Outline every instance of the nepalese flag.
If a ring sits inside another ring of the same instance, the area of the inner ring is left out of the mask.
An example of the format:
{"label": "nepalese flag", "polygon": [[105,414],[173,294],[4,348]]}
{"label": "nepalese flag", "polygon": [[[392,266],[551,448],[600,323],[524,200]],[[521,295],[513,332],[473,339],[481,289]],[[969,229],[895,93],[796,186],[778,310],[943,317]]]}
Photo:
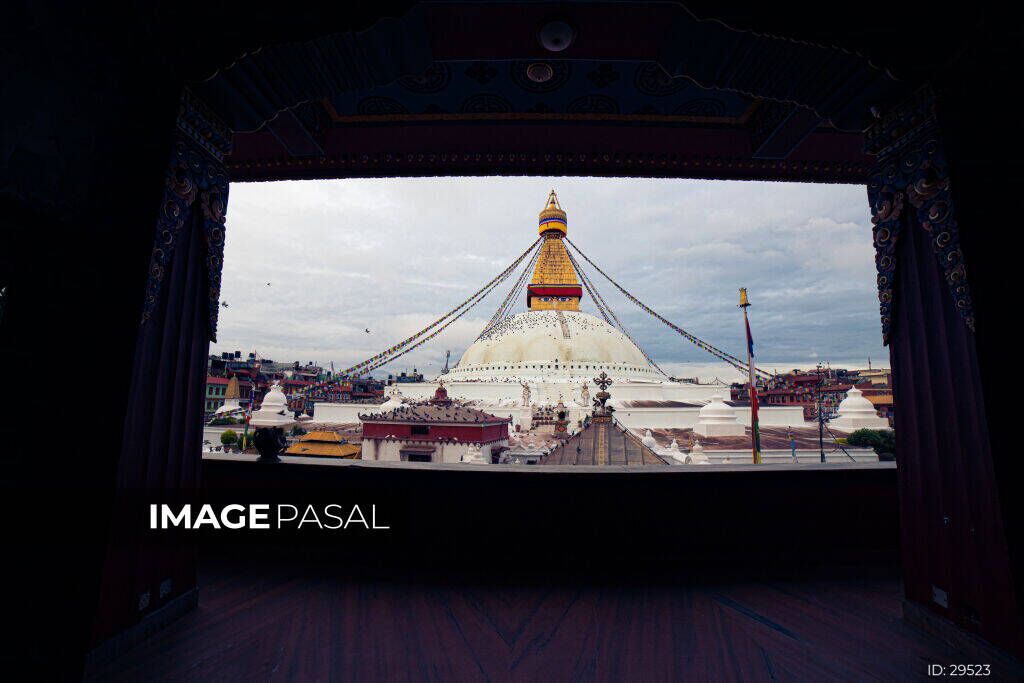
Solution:
{"label": "nepalese flag", "polygon": [[749,321],[745,319],[745,324],[748,348],[751,361],[749,369],[749,388],[751,411],[752,446],[754,462],[759,464],[761,460],[761,450],[759,428],[758,408],[759,408],[757,395],[755,371],[753,363],[754,355],[754,346]]}

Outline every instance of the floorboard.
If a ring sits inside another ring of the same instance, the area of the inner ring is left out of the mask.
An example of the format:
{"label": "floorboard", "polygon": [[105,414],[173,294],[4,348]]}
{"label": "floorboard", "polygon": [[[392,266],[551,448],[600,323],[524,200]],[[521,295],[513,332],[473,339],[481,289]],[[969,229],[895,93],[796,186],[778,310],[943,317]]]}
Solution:
{"label": "floorboard", "polygon": [[478,585],[343,578],[320,566],[261,565],[250,558],[205,558],[200,569],[200,606],[146,642],[89,672],[90,679],[109,681],[330,681],[338,680],[437,681],[657,681],[681,680],[754,681],[903,680],[924,677],[927,663],[965,662],[959,653],[901,620],[901,589],[895,571],[844,571],[840,575],[793,578],[687,579],[645,582],[623,576],[621,582],[532,584],[520,586]]}

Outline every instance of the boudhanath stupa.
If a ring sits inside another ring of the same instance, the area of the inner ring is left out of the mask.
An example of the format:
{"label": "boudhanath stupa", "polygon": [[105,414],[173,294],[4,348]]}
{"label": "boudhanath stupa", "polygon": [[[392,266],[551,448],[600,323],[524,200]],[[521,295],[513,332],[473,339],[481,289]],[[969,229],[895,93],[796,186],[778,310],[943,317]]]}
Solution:
{"label": "boudhanath stupa", "polygon": [[[537,433],[536,428],[551,424],[553,409],[561,403],[568,413],[569,434],[581,429],[593,409],[594,376],[605,373],[615,381],[609,404],[619,425],[643,438],[648,430],[654,430],[655,452],[662,451],[666,462],[677,462],[680,448],[669,445],[679,430],[692,430],[700,436],[742,438],[751,422],[749,405],[730,405],[721,398],[729,392],[728,385],[674,379],[666,376],[618,323],[588,277],[566,247],[569,221],[553,189],[538,219],[539,244],[525,294],[526,311],[492,320],[463,354],[458,363],[443,376],[444,385],[453,400],[500,417],[512,418],[511,427],[517,433]],[[801,405],[760,407],[759,416],[761,431],[817,428],[815,423],[806,423]],[[367,409],[366,404],[316,403],[314,422],[353,425]],[[385,411],[406,402],[429,401],[438,386],[434,380],[389,387]],[[580,310],[585,288],[603,318]],[[714,459],[711,444],[706,443],[698,457]],[[670,435],[662,445],[658,440],[659,430]],[[537,442],[513,438],[525,448]],[[737,447],[735,457],[740,457],[743,449]]]}

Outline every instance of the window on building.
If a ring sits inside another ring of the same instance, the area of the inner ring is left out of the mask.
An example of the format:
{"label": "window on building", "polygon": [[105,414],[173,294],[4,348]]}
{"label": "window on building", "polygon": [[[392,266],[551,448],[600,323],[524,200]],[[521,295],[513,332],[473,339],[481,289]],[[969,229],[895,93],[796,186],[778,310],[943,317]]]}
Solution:
{"label": "window on building", "polygon": [[429,425],[411,425],[411,435],[428,435],[430,431]]}

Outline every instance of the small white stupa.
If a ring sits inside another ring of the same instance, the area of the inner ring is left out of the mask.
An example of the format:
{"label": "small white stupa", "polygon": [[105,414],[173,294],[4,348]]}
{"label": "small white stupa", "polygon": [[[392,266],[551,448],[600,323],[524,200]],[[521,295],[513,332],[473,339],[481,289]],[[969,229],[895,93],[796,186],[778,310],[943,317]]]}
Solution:
{"label": "small white stupa", "polygon": [[650,429],[646,429],[644,437],[643,436],[642,440],[643,445],[653,450],[657,448],[658,446],[657,442]]}
{"label": "small white stupa", "polygon": [[846,432],[852,432],[862,428],[873,429],[890,429],[889,423],[885,418],[879,417],[872,403],[867,399],[863,397],[862,392],[853,386],[838,407],[838,415],[829,422],[829,428]]}
{"label": "small white stupa", "polygon": [[694,433],[705,437],[744,436],[746,432],[744,426],[738,422],[735,408],[725,403],[720,395],[714,395],[709,403],[700,409],[697,423],[693,429]]}
{"label": "small white stupa", "polygon": [[387,390],[388,397],[386,401],[379,406],[374,412],[386,413],[400,407],[404,404],[402,399],[402,395],[396,383]]}
{"label": "small white stupa", "polygon": [[466,463],[484,465],[489,464],[485,459],[479,444],[470,444],[461,457],[461,462]]}
{"label": "small white stupa", "polygon": [[700,465],[711,464],[702,446],[699,442],[695,442],[690,451],[685,458],[684,463],[690,465]]}
{"label": "small white stupa", "polygon": [[680,463],[685,463],[686,454],[682,452],[678,445],[677,441],[674,437],[668,449],[666,454],[674,460]]}
{"label": "small white stupa", "polygon": [[264,397],[260,409],[252,413],[250,420],[250,425],[257,428],[268,427],[282,427],[294,424],[295,420],[289,413],[286,397],[279,382],[275,382]]}
{"label": "small white stupa", "polygon": [[232,376],[229,381],[226,389],[224,404],[217,408],[213,417],[226,416],[241,411],[239,382],[237,376]]}

